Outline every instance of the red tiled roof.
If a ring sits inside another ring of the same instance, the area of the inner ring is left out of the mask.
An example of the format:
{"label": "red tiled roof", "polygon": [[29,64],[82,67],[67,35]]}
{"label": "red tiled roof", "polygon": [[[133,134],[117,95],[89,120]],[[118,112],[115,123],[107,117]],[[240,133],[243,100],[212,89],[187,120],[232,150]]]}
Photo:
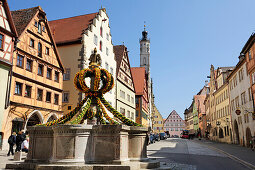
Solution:
{"label": "red tiled roof", "polygon": [[133,78],[134,83],[136,92],[136,95],[143,95],[144,87],[144,80],[146,79],[145,74],[146,74],[145,72],[145,68],[143,67],[133,67],[132,66],[131,71]]}
{"label": "red tiled roof", "polygon": [[32,18],[33,18],[40,8],[39,6],[35,7],[26,9],[17,10],[15,11],[11,11],[12,16],[18,35],[19,36],[20,36],[30,22]]}
{"label": "red tiled roof", "polygon": [[54,37],[56,43],[58,44],[72,42],[79,40],[81,40],[82,37],[81,36],[84,30],[88,29],[89,26],[98,13],[93,13],[91,14],[82,15],[68,18],[66,18],[57,20],[49,21],[49,24]]}

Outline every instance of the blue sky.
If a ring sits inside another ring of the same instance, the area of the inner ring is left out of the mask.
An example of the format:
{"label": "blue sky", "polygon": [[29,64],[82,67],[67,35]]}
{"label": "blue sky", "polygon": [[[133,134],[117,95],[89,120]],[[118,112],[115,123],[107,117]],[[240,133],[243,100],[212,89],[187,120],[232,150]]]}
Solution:
{"label": "blue sky", "polygon": [[159,0],[161,1],[150,0],[90,0],[8,0],[9,5],[11,10],[23,9],[40,5],[47,14],[48,20],[52,20],[80,15],[97,12],[101,6],[106,8],[110,21],[111,32],[114,45],[125,44],[129,51],[131,66],[139,66],[139,40],[145,20],[151,41],[151,73],[154,85],[155,101],[157,106],[163,117],[166,117],[172,110],[176,110],[183,118],[183,110],[191,104],[193,96],[202,88],[209,72],[211,63],[216,67],[221,66],[233,66],[237,64],[239,54],[242,48],[255,28],[254,11],[255,1],[253,0],[186,0]]}

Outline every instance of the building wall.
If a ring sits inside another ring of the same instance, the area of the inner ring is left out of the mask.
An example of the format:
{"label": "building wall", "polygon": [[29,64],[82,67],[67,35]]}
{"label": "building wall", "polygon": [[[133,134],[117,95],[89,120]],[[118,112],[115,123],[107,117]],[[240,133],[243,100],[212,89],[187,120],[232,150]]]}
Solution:
{"label": "building wall", "polygon": [[[115,84],[112,90],[106,94],[104,96],[106,100],[111,102],[113,107],[116,108],[116,64],[115,55],[113,51],[113,47],[112,40],[109,23],[109,18],[104,9],[100,9],[99,12],[98,18],[93,19],[93,23],[91,26],[91,31],[87,30],[85,34],[83,34],[83,44],[85,45],[85,49],[86,58],[89,59],[90,56],[95,47],[97,50],[98,54],[100,54],[102,61],[102,68],[104,68],[108,70],[113,76],[115,80]],[[98,36],[97,37],[97,43],[94,43],[94,35]],[[103,31],[102,37],[100,34],[100,27],[102,27]],[[99,51],[100,41],[102,42],[102,52],[100,49]],[[108,54],[107,56],[106,49],[107,47],[108,49]],[[106,35],[106,33],[107,35],[108,33],[109,37],[108,40]],[[107,20],[105,21],[101,21],[105,19],[107,18]],[[90,61],[86,60],[87,64]],[[108,69],[107,67],[108,64]]]}
{"label": "building wall", "polygon": [[76,74],[76,73],[80,71],[80,70],[78,67],[79,63],[78,59],[79,57],[79,53],[81,49],[82,45],[80,44],[70,44],[72,45],[60,46],[57,47],[62,60],[62,62],[65,68],[64,68],[66,73],[67,69],[70,74],[69,76],[64,76],[67,77],[71,77],[68,79],[63,79],[63,94],[68,94],[68,100],[62,98],[63,105],[62,106],[63,112],[66,113],[70,112],[73,108],[74,109],[79,102],[79,92],[74,86],[73,81]]}
{"label": "building wall", "polygon": [[[35,21],[39,22],[39,17],[35,16],[32,20],[25,31],[19,37],[19,41],[17,45],[17,49],[14,54],[13,59],[13,74],[10,93],[10,98],[11,104],[9,108],[9,113],[5,115],[4,120],[3,128],[4,134],[4,146],[7,146],[7,140],[10,135],[12,131],[14,131],[22,129],[26,129],[26,124],[31,116],[35,114],[35,110],[41,113],[41,118],[40,123],[45,122],[45,118],[52,114],[60,116],[62,113],[61,109],[62,105],[62,70],[59,62],[57,58],[54,47],[50,38],[48,30],[44,22],[41,22],[43,28],[44,26],[46,30],[41,32],[43,33],[38,33],[38,29],[35,25]],[[13,121],[16,119],[23,122],[18,129],[14,128]],[[37,54],[39,41],[42,45],[42,55],[40,58]],[[17,94],[15,90],[16,86],[16,83],[21,83],[21,93]],[[38,89],[43,90],[42,101],[37,99]],[[22,56],[23,58],[22,67],[18,66],[17,61],[18,56]],[[43,76],[38,75],[38,65],[41,64],[43,68]],[[26,89],[27,85],[31,87],[31,96],[26,96]],[[31,67],[31,71],[27,69],[27,63],[28,59],[32,61]],[[52,70],[51,78],[46,78],[48,68]],[[46,101],[46,93],[51,92],[50,101]],[[30,39],[34,39],[34,47],[30,47]],[[58,95],[58,103],[54,103],[54,95]],[[55,74],[59,74],[59,78],[58,81],[55,81]],[[46,47],[50,48],[49,49],[49,55],[46,54]],[[53,117],[56,119],[57,116]]]}
{"label": "building wall", "polygon": [[164,132],[163,119],[162,115],[160,113],[156,107],[154,103],[152,108],[153,110],[154,119],[153,117],[153,132],[158,133]]}
{"label": "building wall", "polygon": [[170,136],[175,135],[181,136],[180,135],[184,129],[185,128],[185,124],[182,118],[174,111],[175,112],[171,112],[167,119],[165,120],[164,125],[164,131],[169,131]]}
{"label": "building wall", "polygon": [[[123,114],[122,112],[124,108],[125,112],[124,115],[128,118],[129,118],[134,121],[135,121],[135,93],[128,88],[124,85],[118,79],[117,82],[117,104],[116,102],[117,107],[117,111],[118,111]],[[126,94],[123,96],[121,96],[120,90]],[[128,97],[129,95],[129,99]]]}
{"label": "building wall", "polygon": [[[77,61],[83,57],[85,61],[84,68],[88,68],[89,64],[89,59],[95,47],[97,49],[97,53],[101,56],[102,63],[101,67],[107,69],[113,76],[115,81],[113,82],[115,83],[114,87],[111,91],[104,95],[105,99],[111,103],[114,108],[116,108],[116,64],[115,57],[113,52],[113,48],[109,24],[109,19],[106,13],[100,8],[98,18],[94,18],[89,30],[86,30],[82,37],[81,43],[76,43],[65,45],[59,45],[58,48],[63,64],[65,68],[65,73],[70,70],[70,79],[64,80],[63,87],[63,93],[68,94],[69,98],[67,102],[63,102],[63,111],[68,112],[75,108],[81,99],[81,95],[78,90],[76,90],[73,84],[74,77],[76,73],[80,71],[81,67],[81,61]],[[101,40],[102,44],[102,52],[99,48]],[[102,36],[100,34],[100,28],[101,26],[103,31]],[[97,37],[97,41],[93,41],[95,36]],[[108,112],[110,117],[114,116]],[[102,20],[107,18],[106,22]],[[108,53],[106,53],[106,48],[108,49]],[[110,36],[106,36],[107,33]]]}
{"label": "building wall", "polygon": [[[215,102],[216,108],[215,106],[216,111],[213,116],[213,122],[215,130],[217,130],[217,131],[212,138],[213,140],[227,143],[231,143],[232,141],[232,134],[231,121],[231,117],[229,107],[229,98],[228,83],[224,83],[215,93]],[[220,131],[222,130],[223,134],[223,136],[220,135]]]}
{"label": "building wall", "polygon": [[[252,137],[253,136],[255,132],[255,121],[252,116],[253,108],[252,97],[250,85],[250,79],[248,73],[247,75],[246,62],[241,62],[243,63],[242,65],[237,67],[235,73],[230,77],[229,81],[230,101],[231,105],[230,110],[232,118],[233,136],[233,143],[247,146],[247,142],[249,142],[249,138],[247,141],[247,137],[246,134],[247,128],[249,128],[251,132]],[[237,108],[241,111],[241,115],[237,115],[236,112]],[[234,76],[237,80],[234,87]],[[242,71],[243,78],[240,79],[240,74]],[[242,96],[245,96],[245,102],[242,98]],[[237,103],[236,99],[238,99],[238,103]],[[239,102],[239,108],[238,105]]]}
{"label": "building wall", "polygon": [[[1,112],[0,117],[0,132],[2,131],[3,119],[5,111],[6,97],[7,91],[7,87],[9,79],[9,73],[10,67],[5,66],[0,64],[0,75],[1,79],[0,84],[1,89],[0,90],[0,114]],[[1,147],[1,143],[0,141],[0,145]],[[0,140],[1,142],[1,137]]]}

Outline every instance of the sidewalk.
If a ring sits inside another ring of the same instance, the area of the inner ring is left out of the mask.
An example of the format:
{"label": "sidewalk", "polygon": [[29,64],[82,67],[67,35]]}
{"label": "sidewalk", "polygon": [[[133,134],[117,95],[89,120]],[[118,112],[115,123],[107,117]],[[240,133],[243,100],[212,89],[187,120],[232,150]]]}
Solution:
{"label": "sidewalk", "polygon": [[199,143],[204,144],[210,147],[215,148],[222,151],[227,153],[242,160],[251,164],[255,167],[255,151],[253,151],[249,148],[243,147],[239,145],[231,144],[221,143],[209,140],[203,139],[201,140],[195,139],[192,141],[195,141]]}
{"label": "sidewalk", "polygon": [[[8,150],[0,150],[0,169],[5,169],[5,165],[8,163],[12,163],[16,161],[13,160],[14,156],[10,155],[11,156],[7,156]],[[27,154],[23,152],[22,155],[22,160],[24,160]]]}

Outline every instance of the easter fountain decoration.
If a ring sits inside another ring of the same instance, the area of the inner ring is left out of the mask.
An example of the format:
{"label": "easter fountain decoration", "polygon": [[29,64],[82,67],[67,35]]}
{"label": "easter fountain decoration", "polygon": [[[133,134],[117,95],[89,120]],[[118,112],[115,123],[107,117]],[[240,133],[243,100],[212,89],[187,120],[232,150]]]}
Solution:
{"label": "easter fountain decoration", "polygon": [[[26,169],[45,169],[54,168],[67,169],[74,166],[82,169],[90,167],[94,168],[98,167],[104,170],[104,167],[112,169],[136,169],[152,167],[155,168],[159,166],[159,162],[151,163],[147,157],[147,136],[148,128],[141,125],[127,118],[112,107],[104,98],[104,94],[110,91],[114,85],[114,78],[106,69],[100,68],[102,59],[95,48],[89,59],[89,67],[80,71],[75,75],[74,82],[74,86],[85,95],[84,99],[70,112],[58,119],[44,124],[37,125],[32,127],[28,127],[29,139],[29,151],[25,162],[8,164],[7,163],[6,168],[13,169],[21,168]],[[90,88],[86,83],[86,78],[90,78]],[[106,110],[112,113],[113,117],[109,116]]]}

